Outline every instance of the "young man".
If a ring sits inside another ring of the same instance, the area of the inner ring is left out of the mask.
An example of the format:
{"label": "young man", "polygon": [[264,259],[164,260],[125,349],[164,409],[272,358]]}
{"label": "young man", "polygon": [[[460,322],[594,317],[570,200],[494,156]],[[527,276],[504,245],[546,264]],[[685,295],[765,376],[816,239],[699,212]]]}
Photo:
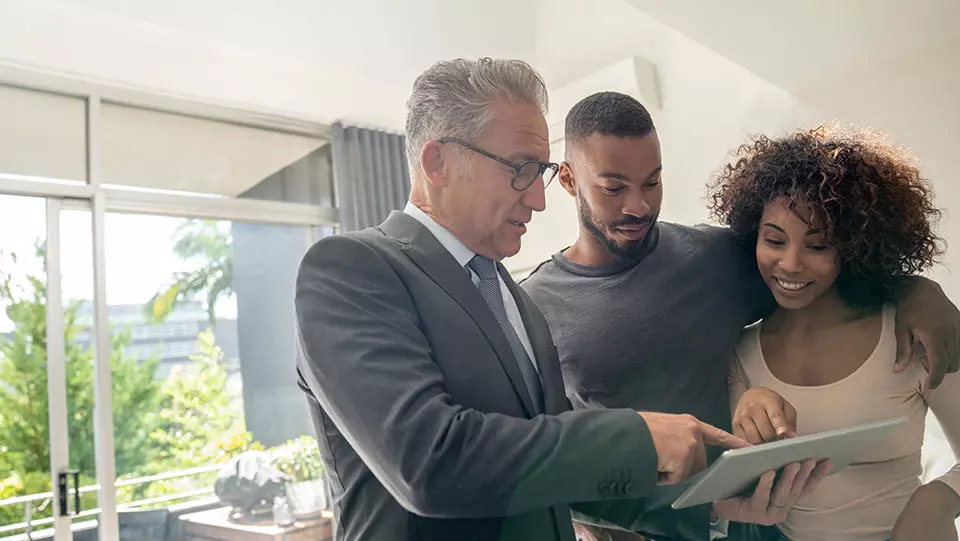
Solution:
{"label": "young man", "polygon": [[[663,194],[660,142],[648,111],[636,100],[620,93],[604,92],[587,97],[572,108],[565,122],[566,154],[558,179],[576,201],[580,217],[580,233],[575,243],[539,266],[521,285],[536,302],[548,321],[560,359],[567,394],[575,409],[620,408],[691,414],[714,426],[731,427],[726,377],[728,361],[743,327],[758,320],[773,306],[770,294],[760,279],[752,249],[738,244],[727,229],[707,226],[693,227],[658,221]],[[930,380],[937,385],[946,371],[956,371],[960,346],[960,314],[935,283],[917,278],[899,304],[898,337],[914,335],[931,354]],[[910,340],[901,338],[901,350],[909,349]],[[613,539],[636,539],[619,533]]]}

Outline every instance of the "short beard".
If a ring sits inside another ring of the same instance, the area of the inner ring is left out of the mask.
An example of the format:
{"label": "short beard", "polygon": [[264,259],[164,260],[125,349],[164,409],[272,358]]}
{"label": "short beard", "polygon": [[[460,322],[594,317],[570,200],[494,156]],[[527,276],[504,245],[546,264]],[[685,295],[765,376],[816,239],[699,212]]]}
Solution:
{"label": "short beard", "polygon": [[631,241],[625,247],[608,237],[603,226],[596,221],[590,208],[582,195],[578,194],[581,223],[584,229],[594,237],[617,262],[624,263],[634,262],[646,253],[645,241],[652,231],[653,221],[644,238],[638,241]]}

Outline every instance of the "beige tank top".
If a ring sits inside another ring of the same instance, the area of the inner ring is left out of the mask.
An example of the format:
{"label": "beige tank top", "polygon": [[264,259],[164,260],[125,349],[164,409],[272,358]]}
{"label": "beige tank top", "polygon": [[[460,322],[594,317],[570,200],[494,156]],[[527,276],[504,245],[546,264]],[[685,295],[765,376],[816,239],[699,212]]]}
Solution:
{"label": "beige tank top", "polygon": [[[894,375],[893,368],[896,357],[895,306],[888,305],[883,308],[881,336],[874,351],[856,371],[839,381],[824,386],[796,386],[779,381],[770,371],[764,358],[759,338],[762,322],[747,328],[741,337],[729,374],[732,411],[745,390],[752,387],[767,387],[781,395],[795,407],[798,413],[798,435],[804,435],[899,416],[908,417],[909,423],[853,465],[825,479],[817,490],[799,501],[780,528],[787,538],[796,541],[852,540],[886,540],[912,494],[920,484],[921,452],[928,406],[939,420],[956,454],[960,447],[960,376],[950,373],[937,390],[925,389],[926,372],[919,363],[914,363],[903,373]],[[940,479],[960,494],[960,466],[956,465]]]}

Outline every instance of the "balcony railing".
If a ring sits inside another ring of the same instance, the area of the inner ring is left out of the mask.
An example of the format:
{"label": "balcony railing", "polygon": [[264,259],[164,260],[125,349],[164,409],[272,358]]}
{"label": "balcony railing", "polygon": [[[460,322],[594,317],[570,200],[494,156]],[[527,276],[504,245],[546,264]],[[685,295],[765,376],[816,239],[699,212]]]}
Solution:
{"label": "balcony railing", "polygon": [[[24,505],[24,522],[0,526],[0,538],[16,532],[32,533],[36,528],[53,524],[55,520],[54,516],[32,520],[33,511],[42,511],[52,504],[54,495],[51,491],[0,500],[0,508],[8,506]],[[218,471],[223,465],[212,465],[149,476],[120,480],[116,482],[116,487],[134,486],[167,480],[193,477]],[[212,495],[214,491],[212,487],[169,494],[157,497],[136,500],[116,505],[118,510],[134,509],[146,506],[191,499]],[[101,512],[100,507],[83,511],[74,516],[74,520],[95,516]],[[78,491],[82,494],[100,490],[100,484],[81,486]]]}

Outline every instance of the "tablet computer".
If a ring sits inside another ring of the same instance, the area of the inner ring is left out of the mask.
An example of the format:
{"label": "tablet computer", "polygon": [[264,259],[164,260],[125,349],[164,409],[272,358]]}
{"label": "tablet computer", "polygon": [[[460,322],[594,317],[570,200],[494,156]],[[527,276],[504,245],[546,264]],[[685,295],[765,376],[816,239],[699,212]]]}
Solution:
{"label": "tablet computer", "polygon": [[713,502],[741,495],[756,485],[763,473],[770,471],[777,471],[792,463],[811,459],[819,461],[829,459],[832,463],[831,474],[857,461],[863,454],[884,441],[896,429],[908,423],[906,416],[879,421],[732,450],[727,450],[707,469],[691,479],[690,485],[672,504],[674,510]]}

